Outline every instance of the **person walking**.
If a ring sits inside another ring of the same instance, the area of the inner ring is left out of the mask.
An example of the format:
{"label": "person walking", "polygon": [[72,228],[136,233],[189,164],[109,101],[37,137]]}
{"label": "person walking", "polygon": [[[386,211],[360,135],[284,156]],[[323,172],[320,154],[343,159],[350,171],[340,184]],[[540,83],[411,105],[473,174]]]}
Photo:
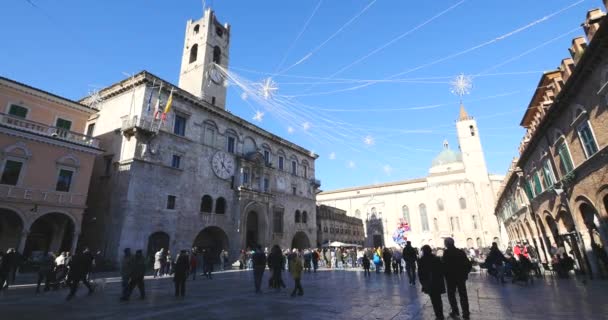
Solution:
{"label": "person walking", "polygon": [[145,299],[145,294],[144,279],[146,267],[145,258],[143,254],[142,250],[137,250],[134,257],[132,258],[131,267],[131,272],[129,276],[128,288],[125,295],[120,299],[123,301],[128,301],[134,288],[137,287],[139,291],[140,295],[140,299]]}
{"label": "person walking", "polygon": [[270,269],[272,273],[272,276],[270,280],[270,284],[271,288],[276,288],[274,289],[280,290],[281,287],[285,287],[281,275],[284,263],[284,257],[280,248],[278,245],[274,245],[271,250],[271,252],[268,257],[268,264]]}
{"label": "person walking", "polygon": [[186,281],[188,274],[190,264],[190,260],[186,250],[182,250],[177,256],[175,260],[175,264],[173,268],[175,289],[175,297],[185,297],[185,289]]}
{"label": "person walking", "polygon": [[164,265],[166,261],[166,256],[164,250],[164,248],[162,248],[157,252],[155,254],[154,259],[154,278],[159,277],[163,275],[165,266]]}
{"label": "person walking", "polygon": [[36,293],[39,293],[42,281],[45,283],[44,290],[45,292],[50,290],[50,286],[52,277],[52,273],[55,267],[54,262],[54,258],[51,253],[47,252],[42,257],[39,263],[40,263],[38,273],[37,285],[36,289]]}
{"label": "person walking", "polygon": [[86,277],[88,272],[91,268],[91,262],[88,258],[84,253],[79,253],[72,257],[68,265],[69,270],[68,273],[68,283],[70,287],[70,292],[66,298],[66,300],[71,300],[75,295],[77,291],[79,282],[81,282],[87,287],[89,291],[89,295],[93,294],[94,290],[88,281]]}
{"label": "person walking", "polygon": [[[8,284],[9,268],[8,262],[6,258],[6,254],[4,252],[0,251],[0,291],[4,290],[2,289],[8,288]],[[6,287],[5,286],[6,283]]]}
{"label": "person walking", "polygon": [[313,272],[317,273],[315,272],[317,271],[320,258],[320,254],[318,249],[316,249],[312,251],[312,258]]}
{"label": "person walking", "polygon": [[364,254],[362,259],[362,263],[364,271],[364,276],[371,276],[370,271],[370,261],[366,254]]}
{"label": "person walking", "polygon": [[291,294],[291,297],[295,297],[297,292],[298,296],[302,296],[304,293],[303,289],[301,285],[301,278],[303,267],[301,254],[297,254],[293,259],[292,257],[292,262],[290,270],[290,272],[295,283],[294,289]]}
{"label": "person walking", "polygon": [[466,282],[469,272],[471,271],[472,265],[465,252],[455,247],[454,239],[449,237],[444,239],[444,242],[446,249],[443,254],[443,260],[445,271],[445,275],[447,286],[448,299],[451,307],[450,317],[458,317],[460,314],[455,295],[456,290],[458,290],[462,312],[463,319],[469,319],[470,315],[466,286]]}
{"label": "person walking", "polygon": [[380,268],[382,265],[382,259],[381,259],[379,254],[378,251],[375,251],[373,255],[373,262],[375,266],[375,270],[378,275],[380,272]]}
{"label": "person walking", "polygon": [[192,280],[195,280],[197,269],[198,257],[197,259],[198,251],[197,253],[198,249],[195,247],[193,248],[192,248],[190,256],[190,271],[192,275]]}
{"label": "person walking", "polygon": [[485,264],[488,270],[488,273],[493,276],[499,281],[503,284],[505,283],[504,276],[504,267],[503,263],[507,263],[507,260],[499,249],[496,242],[493,242],[487,257],[486,256]]}
{"label": "person walking", "polygon": [[169,251],[168,249],[165,257],[165,261],[166,261],[164,265],[165,267],[164,274],[169,276],[173,274],[174,270],[173,266],[173,262],[171,253],[170,249]]}
{"label": "person walking", "polygon": [[419,272],[418,275],[423,292],[429,295],[432,304],[436,319],[444,319],[442,299],[441,295],[446,293],[444,278],[444,272],[442,263],[440,258],[434,255],[430,246],[425,244],[421,249],[423,254],[421,258],[418,261]]}
{"label": "person walking", "polygon": [[124,254],[123,258],[121,262],[121,271],[120,269],[121,274],[122,294],[120,300],[127,300],[128,291],[130,278],[133,271],[133,259],[131,253],[131,248],[126,248],[123,250]]}
{"label": "person walking", "polygon": [[253,262],[254,278],[255,293],[261,293],[261,284],[263,276],[267,261],[266,256],[260,245],[258,245],[255,250],[252,258]]}
{"label": "person walking", "polygon": [[203,250],[203,275],[207,277],[207,279],[212,279],[212,275],[214,258],[212,252],[211,248],[206,248],[208,249]]}
{"label": "person walking", "polygon": [[416,280],[416,264],[418,259],[418,255],[415,249],[411,246],[411,241],[407,241],[402,253],[402,256],[406,264],[406,270],[408,277],[410,285],[415,286]]}
{"label": "person walking", "polygon": [[383,257],[384,264],[384,268],[385,274],[391,274],[391,270],[392,256],[390,249],[389,249],[385,247],[383,250],[382,259]]}
{"label": "person walking", "polygon": [[21,263],[21,255],[14,248],[10,248],[7,252],[6,256],[5,257],[7,261],[9,270],[9,278],[8,278],[6,283],[6,287],[8,287],[8,283],[10,282],[10,284],[14,284],[16,279],[16,273]]}

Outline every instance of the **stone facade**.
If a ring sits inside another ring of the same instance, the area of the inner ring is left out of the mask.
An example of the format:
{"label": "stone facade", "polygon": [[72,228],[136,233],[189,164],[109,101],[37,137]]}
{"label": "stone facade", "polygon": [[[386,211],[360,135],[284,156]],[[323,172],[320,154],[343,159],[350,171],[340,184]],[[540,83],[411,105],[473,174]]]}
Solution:
{"label": "stone facade", "polygon": [[573,40],[570,50],[572,58],[563,60],[559,69],[544,74],[520,125],[528,129],[520,147],[520,157],[514,160],[502,187],[494,213],[504,225],[511,241],[528,241],[538,249],[542,261],[549,262],[553,251],[550,247],[563,247],[574,256],[579,269],[594,275],[606,274],[608,261],[600,262],[606,256],[608,241],[608,35],[608,20],[600,9],[588,11],[586,20],[583,26],[587,39],[580,37]]}
{"label": "stone facade", "polygon": [[0,115],[0,173],[0,251],[6,252],[7,248],[14,248],[27,257],[35,257],[47,251],[74,251],[81,232],[81,225],[85,209],[90,178],[95,156],[101,154],[98,140],[84,134],[86,121],[95,110],[78,103],[6,78],[0,78],[0,105],[4,110]]}
{"label": "stone facade", "polygon": [[379,246],[398,247],[392,236],[400,224],[407,223],[411,230],[406,232],[407,238],[416,246],[427,244],[438,247],[443,247],[443,237],[454,237],[459,247],[488,247],[492,241],[500,241],[502,236],[492,210],[496,192],[503,177],[488,174],[482,149],[476,121],[468,116],[462,105],[456,127],[461,153],[450,149],[447,142],[444,142],[444,150],[434,159],[428,176],[424,178],[322,192],[317,195],[317,203],[344,209],[348,215],[365,220],[365,246]]}
{"label": "stone facade", "polygon": [[[316,243],[315,195],[320,183],[316,180],[314,162],[318,155],[268,132],[227,111],[221,106],[200,98],[199,92],[188,86],[180,89],[144,70],[133,77],[122,81],[100,91],[102,101],[99,113],[88,122],[95,123],[96,133],[106,153],[97,159],[92,180],[87,225],[87,243],[104,251],[109,259],[116,260],[124,248],[143,249],[149,256],[162,247],[174,251],[195,246],[210,248],[217,254],[223,249],[228,250],[234,258],[242,248],[258,244],[266,247],[276,244],[288,248],[296,242]],[[160,93],[162,106],[172,94],[172,106],[163,122],[155,116],[154,105]],[[307,223],[295,222],[295,215],[308,215]],[[205,84],[209,81],[207,69],[198,72]],[[207,11],[203,20],[215,19],[211,11]],[[206,33],[205,27],[213,24],[200,24],[199,33]],[[192,79],[182,79],[180,75],[180,85]],[[204,51],[201,45],[198,55]],[[193,28],[192,22],[186,28]]]}
{"label": "stone facade", "polygon": [[365,235],[362,219],[346,215],[346,211],[336,208],[324,205],[319,205],[316,207],[317,227],[317,246],[321,246],[330,242],[337,241],[349,244],[353,244],[364,245]]}

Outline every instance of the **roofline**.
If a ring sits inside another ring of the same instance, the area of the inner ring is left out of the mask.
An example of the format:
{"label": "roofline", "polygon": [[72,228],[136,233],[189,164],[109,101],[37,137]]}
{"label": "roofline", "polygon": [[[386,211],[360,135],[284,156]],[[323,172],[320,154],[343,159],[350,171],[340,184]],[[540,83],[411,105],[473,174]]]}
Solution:
{"label": "roofline", "polygon": [[34,91],[45,96],[48,100],[53,100],[57,103],[63,104],[69,107],[83,111],[91,114],[99,111],[81,103],[58,95],[23,83],[19,82],[15,80],[0,76],[0,84],[3,84],[8,87],[25,92],[27,90]]}
{"label": "roofline", "polygon": [[537,94],[541,89],[545,89],[543,85],[542,85],[548,75],[557,73],[561,73],[559,69],[556,69],[548,71],[543,72],[543,73],[538,83],[530,101],[528,105],[520,122],[520,126],[524,127],[524,122],[529,113],[534,109],[532,105],[532,103],[536,101],[535,100]]}
{"label": "roofline", "polygon": [[[211,105],[207,102],[202,100],[178,86],[155,75],[146,70],[143,70],[131,77],[126,78],[108,86],[98,92],[102,95],[113,96],[121,93],[141,84],[151,82],[155,80],[168,85],[163,87],[163,90],[169,91],[173,88],[174,97],[178,97],[184,100],[189,101],[209,112],[213,113],[224,118],[237,123],[259,133],[269,139],[278,141],[284,147],[290,148],[308,156],[313,159],[317,159],[319,155],[313,153],[309,150],[274,134],[236,115],[230,112]],[[86,100],[89,96],[81,98],[80,102]],[[136,83],[132,83],[134,78]]]}
{"label": "roofline", "polygon": [[379,184],[359,186],[352,187],[321,192],[317,195],[323,195],[337,193],[367,189],[382,187],[387,187],[405,184],[424,182],[426,182],[428,178],[417,178],[397,181]]}

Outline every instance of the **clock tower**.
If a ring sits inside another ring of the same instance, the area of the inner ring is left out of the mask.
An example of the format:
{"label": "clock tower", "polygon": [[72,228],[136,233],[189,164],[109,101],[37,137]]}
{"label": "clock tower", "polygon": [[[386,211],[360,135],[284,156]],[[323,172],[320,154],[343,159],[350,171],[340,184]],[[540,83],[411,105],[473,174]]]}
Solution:
{"label": "clock tower", "polygon": [[187,91],[210,104],[225,110],[226,96],[226,88],[223,77],[217,66],[227,69],[229,56],[230,26],[226,23],[222,25],[217,19],[213,11],[208,7],[201,19],[195,21],[191,20],[187,22],[181,67],[179,81],[179,87]]}

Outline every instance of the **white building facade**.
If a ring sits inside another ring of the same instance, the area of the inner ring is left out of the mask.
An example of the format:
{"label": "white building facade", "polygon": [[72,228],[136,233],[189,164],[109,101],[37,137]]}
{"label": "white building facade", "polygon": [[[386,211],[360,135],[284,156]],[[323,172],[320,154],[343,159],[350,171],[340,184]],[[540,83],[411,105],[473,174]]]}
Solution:
{"label": "white building facade", "polygon": [[[179,88],[145,71],[101,90],[98,97],[86,97],[82,103],[96,103],[100,110],[87,124],[94,127],[93,135],[99,139],[105,154],[97,159],[94,168],[83,234],[86,245],[97,250],[102,250],[108,259],[116,261],[124,248],[141,249],[149,256],[162,247],[174,252],[196,246],[213,250],[217,258],[221,250],[227,250],[234,259],[240,250],[257,244],[267,247],[277,243],[283,247],[308,247],[316,242],[315,195],[320,183],[315,177],[314,161],[318,157],[310,151],[270,133],[225,110],[226,88],[220,75],[214,72],[218,66],[227,67],[230,27],[219,23],[211,10],[207,10],[201,20],[188,22]],[[172,95],[172,104],[164,122],[154,115],[155,105],[159,95],[162,109]]]}
{"label": "white building facade", "polygon": [[336,207],[346,211],[348,215],[363,219],[366,230],[366,246],[377,246],[398,247],[392,236],[399,226],[406,222],[411,230],[405,232],[406,237],[415,247],[428,244],[434,247],[443,247],[443,238],[453,236],[458,247],[477,248],[488,247],[493,241],[501,243],[503,237],[496,218],[493,214],[493,208],[497,191],[503,178],[502,176],[488,174],[476,121],[468,116],[462,105],[456,127],[460,152],[451,150],[446,141],[442,151],[433,161],[427,177],[409,180],[323,192],[317,195],[317,203]]}

